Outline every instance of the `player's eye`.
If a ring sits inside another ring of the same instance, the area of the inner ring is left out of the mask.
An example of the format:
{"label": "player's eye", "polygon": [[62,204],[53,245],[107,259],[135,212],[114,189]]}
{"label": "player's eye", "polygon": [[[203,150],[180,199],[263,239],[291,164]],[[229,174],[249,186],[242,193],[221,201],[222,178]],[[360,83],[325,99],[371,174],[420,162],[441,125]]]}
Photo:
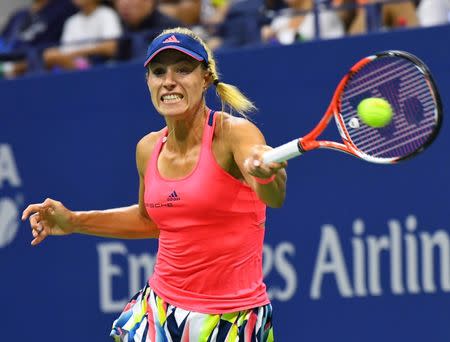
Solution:
{"label": "player's eye", "polygon": [[151,73],[156,76],[161,76],[165,73],[165,69],[161,67],[156,67],[151,69]]}
{"label": "player's eye", "polygon": [[178,73],[183,74],[188,74],[192,72],[193,71],[193,67],[189,65],[181,65],[179,66],[178,66],[176,70],[177,70]]}

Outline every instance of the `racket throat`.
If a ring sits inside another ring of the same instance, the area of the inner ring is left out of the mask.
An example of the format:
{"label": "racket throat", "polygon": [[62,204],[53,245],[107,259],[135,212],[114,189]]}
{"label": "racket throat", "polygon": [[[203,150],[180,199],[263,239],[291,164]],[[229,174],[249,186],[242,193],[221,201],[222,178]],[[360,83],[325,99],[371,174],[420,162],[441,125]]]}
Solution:
{"label": "racket throat", "polygon": [[310,151],[322,147],[319,142],[315,140],[310,140],[305,138],[301,138],[299,139],[298,140],[298,147],[302,154],[307,151]]}

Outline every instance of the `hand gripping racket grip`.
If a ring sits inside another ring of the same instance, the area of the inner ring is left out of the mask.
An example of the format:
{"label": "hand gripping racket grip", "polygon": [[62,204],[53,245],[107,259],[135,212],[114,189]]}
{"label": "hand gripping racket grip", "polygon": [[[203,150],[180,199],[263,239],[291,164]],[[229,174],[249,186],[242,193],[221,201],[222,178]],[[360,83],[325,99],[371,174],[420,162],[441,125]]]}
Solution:
{"label": "hand gripping racket grip", "polygon": [[263,154],[263,162],[265,163],[276,162],[280,162],[288,160],[300,155],[304,153],[304,149],[300,146],[299,139],[296,139],[273,149]]}

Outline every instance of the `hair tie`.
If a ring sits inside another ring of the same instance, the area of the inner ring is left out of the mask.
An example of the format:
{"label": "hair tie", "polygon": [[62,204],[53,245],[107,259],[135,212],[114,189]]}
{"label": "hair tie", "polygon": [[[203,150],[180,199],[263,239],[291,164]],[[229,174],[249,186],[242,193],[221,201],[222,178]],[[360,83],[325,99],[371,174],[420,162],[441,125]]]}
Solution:
{"label": "hair tie", "polygon": [[217,86],[220,81],[219,79],[215,79],[213,82],[214,86]]}

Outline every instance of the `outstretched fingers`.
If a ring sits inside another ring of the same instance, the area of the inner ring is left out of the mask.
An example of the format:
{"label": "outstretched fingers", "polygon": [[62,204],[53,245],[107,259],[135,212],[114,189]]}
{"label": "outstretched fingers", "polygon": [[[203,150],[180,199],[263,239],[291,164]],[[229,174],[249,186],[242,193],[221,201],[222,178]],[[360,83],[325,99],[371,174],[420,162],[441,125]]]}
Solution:
{"label": "outstretched fingers", "polygon": [[31,231],[33,238],[31,245],[34,245],[33,246],[38,244],[46,237],[45,230],[44,222],[41,218],[39,212],[35,212],[37,213],[32,214],[29,219]]}
{"label": "outstretched fingers", "polygon": [[50,233],[50,227],[49,229],[48,224],[44,219],[46,214],[53,211],[51,199],[46,199],[43,203],[31,204],[23,211],[22,216],[23,222],[29,218],[30,225],[32,233],[33,239],[31,243],[34,246],[42,242]]}
{"label": "outstretched fingers", "polygon": [[39,212],[42,209],[43,203],[38,203],[40,204],[34,204],[28,205],[25,209],[22,214],[22,218],[20,218],[24,221],[27,220],[29,216]]}
{"label": "outstretched fingers", "polygon": [[40,203],[31,204],[27,206],[27,208],[23,211],[22,216],[22,220],[24,221],[31,215],[35,213],[40,212],[41,214],[45,212],[52,214],[53,214],[54,210],[54,204],[59,202],[57,202],[49,198],[47,198],[44,202]]}
{"label": "outstretched fingers", "polygon": [[47,227],[45,221],[40,221],[36,226],[35,228],[32,228],[32,233],[34,238],[31,242],[31,246],[35,246],[40,243],[49,235],[49,231]]}
{"label": "outstretched fingers", "polygon": [[39,213],[35,213],[31,215],[29,220],[30,224],[30,229],[31,227],[33,237],[37,237],[42,231],[43,229],[41,226]]}

